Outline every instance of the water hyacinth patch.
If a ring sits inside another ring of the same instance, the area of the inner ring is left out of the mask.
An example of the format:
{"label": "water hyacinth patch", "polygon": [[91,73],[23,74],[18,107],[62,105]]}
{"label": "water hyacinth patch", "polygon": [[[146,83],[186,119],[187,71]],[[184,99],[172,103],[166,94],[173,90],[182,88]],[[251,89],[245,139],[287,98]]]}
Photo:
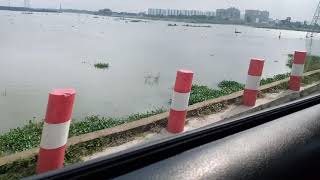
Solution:
{"label": "water hyacinth patch", "polygon": [[[38,147],[39,147],[42,130],[43,124],[38,122],[33,121],[29,121],[29,122],[26,126],[13,129],[6,133],[0,135],[0,156],[4,156],[10,154]],[[152,116],[166,111],[160,108],[156,110],[144,113],[138,113],[122,118],[109,118],[97,116],[92,116],[86,117],[84,121],[74,122],[70,125],[69,137],[71,137],[100,130],[113,127],[129,122]]]}
{"label": "water hyacinth patch", "polygon": [[206,86],[197,85],[193,85],[192,88],[190,97],[189,104],[190,105],[197,103],[202,102],[206,100],[212,99],[227,95],[244,89],[244,85],[235,81],[223,81],[219,83],[218,86],[221,89],[213,89]]}
{"label": "water hyacinth patch", "polygon": [[290,73],[287,73],[283,74],[279,74],[274,76],[270,78],[267,78],[261,79],[260,85],[264,85],[272,83],[278,81],[285,79],[289,77],[290,77]]}
{"label": "water hyacinth patch", "polygon": [[95,66],[94,67],[98,69],[105,69],[109,68],[109,63],[97,63],[93,65]]}

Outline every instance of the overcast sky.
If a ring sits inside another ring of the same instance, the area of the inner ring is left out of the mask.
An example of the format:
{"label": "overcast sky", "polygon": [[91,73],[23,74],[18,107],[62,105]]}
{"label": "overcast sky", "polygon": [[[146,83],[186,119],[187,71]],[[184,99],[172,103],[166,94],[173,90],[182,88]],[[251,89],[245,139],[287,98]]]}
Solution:
{"label": "overcast sky", "polygon": [[[270,11],[271,18],[284,18],[290,15],[295,20],[306,20],[311,21],[315,10],[319,0],[31,0],[31,7],[58,8],[61,2],[63,8],[83,9],[94,10],[105,8],[109,8],[115,11],[121,11],[136,12],[145,11],[149,8],[164,8],[187,9],[204,10],[213,11],[218,8],[227,8],[231,6],[238,8],[243,11],[246,9],[257,9]],[[12,6],[23,6],[23,0],[0,0],[0,5],[8,5],[9,1],[11,1]]]}

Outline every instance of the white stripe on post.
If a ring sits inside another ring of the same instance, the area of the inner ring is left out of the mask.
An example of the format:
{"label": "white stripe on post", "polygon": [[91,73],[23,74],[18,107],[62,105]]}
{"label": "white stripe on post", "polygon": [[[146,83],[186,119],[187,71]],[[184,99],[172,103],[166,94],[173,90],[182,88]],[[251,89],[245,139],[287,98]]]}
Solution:
{"label": "white stripe on post", "polygon": [[264,64],[264,60],[263,59],[259,59],[253,58],[255,59],[251,59],[248,72],[246,84],[244,89],[243,98],[243,104],[246,106],[255,106],[258,93],[258,89],[260,85],[261,76],[263,71]]}
{"label": "white stripe on post", "polygon": [[185,122],[187,113],[188,103],[190,94],[192,87],[193,72],[189,70],[178,70],[177,73],[176,80],[174,88],[174,93],[172,97],[171,108],[169,114],[167,127],[167,131],[171,133],[180,133],[184,131]]}
{"label": "white stripe on post", "polygon": [[246,86],[245,84],[245,89],[255,90],[259,90],[258,89],[260,85],[261,76],[256,76],[248,75],[247,77]]}
{"label": "white stripe on post", "polygon": [[172,109],[176,111],[183,111],[187,110],[188,106],[189,99],[190,95],[190,91],[189,93],[182,93],[174,92],[172,98],[171,109]]}
{"label": "white stripe on post", "polygon": [[294,54],[293,59],[292,70],[289,83],[289,89],[295,91],[300,91],[301,86],[301,82],[304,70],[304,65],[306,61],[307,54],[306,51],[295,51]]}
{"label": "white stripe on post", "polygon": [[66,122],[58,124],[49,124],[45,122],[41,139],[40,147],[42,148],[49,149],[55,149],[63,146],[67,143],[68,135],[70,124],[70,120]]}
{"label": "white stripe on post", "polygon": [[42,173],[57,169],[63,167],[64,161],[65,152],[71,119],[76,91],[73,89],[59,89],[49,93],[49,96],[46,114],[42,135],[40,146],[40,150],[38,156],[36,173]]}
{"label": "white stripe on post", "polygon": [[291,75],[294,76],[302,76],[304,71],[304,64],[293,64],[292,66],[292,70]]}

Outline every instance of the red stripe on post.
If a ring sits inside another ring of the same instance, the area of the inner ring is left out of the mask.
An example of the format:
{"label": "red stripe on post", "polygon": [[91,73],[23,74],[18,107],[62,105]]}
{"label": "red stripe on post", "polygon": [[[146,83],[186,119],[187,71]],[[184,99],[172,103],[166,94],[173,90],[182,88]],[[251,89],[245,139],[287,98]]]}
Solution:
{"label": "red stripe on post", "polygon": [[174,90],[179,93],[187,93],[191,91],[192,86],[193,72],[189,70],[178,70],[177,72],[176,79],[175,83]]}
{"label": "red stripe on post", "polygon": [[185,121],[187,113],[187,111],[176,111],[171,109],[169,115],[169,119],[167,127],[167,131],[171,133],[179,133],[184,131]]}
{"label": "red stripe on post", "polygon": [[66,145],[56,149],[46,149],[40,148],[38,159],[38,164],[36,172],[38,173],[42,173],[60,168],[64,167],[63,166],[65,153]]}
{"label": "red stripe on post", "polygon": [[295,51],[294,55],[294,59],[293,63],[296,64],[305,64],[306,56],[307,56],[305,51]]}
{"label": "red stripe on post", "polygon": [[[45,146],[41,147],[38,155],[38,159],[36,173],[42,173],[53,170],[63,167],[66,145],[71,117],[72,114],[74,101],[76,92],[72,89],[61,89],[53,91],[49,94],[49,98],[48,103],[46,115],[40,146]],[[49,149],[50,146],[53,149]]]}
{"label": "red stripe on post", "polygon": [[[171,133],[179,133],[184,131],[185,120],[186,120],[187,109],[186,109],[182,111],[177,111],[175,110],[171,107],[169,115],[167,127],[167,131]],[[189,70],[178,70],[177,73],[175,85],[174,90],[177,93],[189,93],[191,92],[193,76],[193,72]],[[176,102],[172,102],[172,104],[179,105],[179,107],[188,107],[188,101],[187,100],[183,100],[183,101]],[[181,97],[190,99],[189,98],[190,95]],[[175,104],[177,103],[187,103],[187,104]]]}
{"label": "red stripe on post", "polygon": [[[251,59],[248,72],[248,78],[247,82],[246,87],[248,87],[253,88],[252,85],[247,83],[253,83],[249,81],[252,77],[250,76],[261,77],[263,70],[264,64],[264,60],[262,59],[252,58],[254,59]],[[247,89],[247,88],[244,90],[243,99],[243,105],[248,106],[255,106],[258,93],[259,83],[260,85],[260,79],[259,82],[256,82],[254,83],[256,87],[255,86],[254,89]]]}
{"label": "red stripe on post", "polygon": [[302,77],[298,76],[290,76],[289,87],[290,90],[296,91],[300,91],[301,85],[301,83]]}
{"label": "red stripe on post", "polygon": [[253,90],[245,89],[244,92],[243,105],[248,106],[255,106],[258,93],[258,90]]}
{"label": "red stripe on post", "polygon": [[72,89],[57,89],[59,90],[55,90],[49,94],[49,98],[48,102],[47,111],[45,119],[46,122],[50,124],[56,124],[63,123],[70,120],[71,118],[73,107],[76,91]]}
{"label": "red stripe on post", "polygon": [[[293,91],[300,91],[302,78],[301,76],[297,76],[296,77],[297,73],[293,73],[297,71],[297,69],[293,69],[298,67],[292,66],[292,73],[290,77],[289,85],[289,89]],[[307,54],[305,51],[295,51],[294,56],[293,64],[302,65],[304,65],[306,60]],[[303,70],[299,71],[300,72]]]}
{"label": "red stripe on post", "polygon": [[248,75],[255,76],[261,76],[262,74],[263,69],[264,65],[264,61],[263,59],[259,59],[255,58],[251,60],[250,63],[249,69],[248,71]]}

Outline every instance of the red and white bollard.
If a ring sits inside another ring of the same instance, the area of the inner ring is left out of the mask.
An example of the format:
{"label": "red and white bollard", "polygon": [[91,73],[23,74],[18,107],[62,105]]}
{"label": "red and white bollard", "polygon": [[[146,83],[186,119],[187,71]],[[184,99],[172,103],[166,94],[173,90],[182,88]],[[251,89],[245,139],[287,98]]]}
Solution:
{"label": "red and white bollard", "polygon": [[167,131],[171,133],[179,133],[184,131],[185,122],[186,118],[189,99],[192,86],[193,74],[195,74],[191,71],[187,70],[179,70],[178,69],[174,88],[174,92],[172,98],[171,107],[168,120]]}
{"label": "red and white bollard", "polygon": [[243,104],[246,106],[255,106],[256,101],[260,84],[262,72],[263,72],[264,62],[264,60],[262,59],[252,59],[250,63],[247,80],[246,83],[243,96]]}
{"label": "red and white bollard", "polygon": [[49,94],[49,98],[48,102],[47,109],[41,140],[36,172],[39,173],[43,173],[48,171],[57,169],[63,167],[65,152],[68,136],[71,119],[75,97],[76,91],[72,89],[58,89],[60,90],[55,90]]}
{"label": "red and white bollard", "polygon": [[304,70],[304,65],[306,60],[306,56],[307,56],[305,51],[295,51],[294,56],[294,60],[292,66],[292,70],[289,83],[289,89],[295,91],[300,91],[301,83],[302,78]]}

